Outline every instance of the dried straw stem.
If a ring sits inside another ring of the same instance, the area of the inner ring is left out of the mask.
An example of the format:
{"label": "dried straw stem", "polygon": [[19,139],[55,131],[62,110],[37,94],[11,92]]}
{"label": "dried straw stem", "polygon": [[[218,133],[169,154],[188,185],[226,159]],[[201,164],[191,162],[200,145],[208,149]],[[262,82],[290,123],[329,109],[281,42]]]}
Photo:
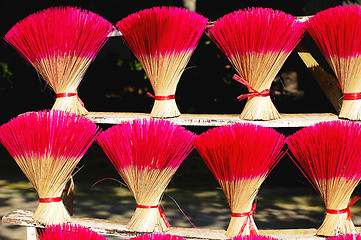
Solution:
{"label": "dried straw stem", "polygon": [[[160,204],[160,200],[163,193],[175,172],[177,170],[173,168],[157,169],[140,169],[136,167],[129,166],[129,167],[120,169],[119,172],[122,177],[133,194],[138,205],[152,206],[156,206]],[[132,218],[127,225],[128,228],[134,231],[141,232],[164,232],[169,229],[161,217],[160,212],[158,208],[137,208]]]}
{"label": "dried straw stem", "polygon": [[[86,71],[91,63],[91,59],[85,57],[65,56],[60,56],[56,57],[52,57],[44,58],[32,63],[35,68],[43,77],[46,81],[53,89],[56,94],[61,93],[77,93],[78,88],[81,81]],[[57,98],[53,106],[52,110],[61,110],[77,114],[78,115],[86,115],[88,112],[80,101],[77,95],[76,96],[66,97]]]}
{"label": "dried straw stem", "polygon": [[[151,84],[154,91],[154,96],[167,96],[175,94],[177,85],[184,70],[194,50],[189,50],[187,51],[182,51],[178,53],[173,53],[172,55],[162,56],[152,57],[154,56],[142,56],[138,57],[138,58],[142,65],[149,78]],[[176,104],[175,99],[169,100],[155,100],[153,108],[151,112],[151,116],[155,118],[167,118],[176,117],[180,115],[180,113]]]}
{"label": "dried straw stem", "polygon": [[[343,93],[357,93],[361,92],[361,56],[350,57],[338,57],[337,56],[328,58],[329,63],[336,75],[338,79]],[[353,120],[361,120],[361,100],[344,100],[338,117]]]}
{"label": "dried straw stem", "polygon": [[[236,180],[232,181],[226,180],[218,180],[226,196],[232,213],[245,213],[250,212],[256,196],[258,192],[261,185],[265,178],[261,176],[257,178]],[[227,237],[233,237],[241,235],[251,235],[250,226],[251,223],[258,234],[258,230],[252,216],[248,217],[231,217],[231,218],[226,234]],[[246,221],[247,221],[242,233],[241,231]],[[247,218],[250,218],[250,223]]]}
{"label": "dried straw stem", "polygon": [[[350,200],[351,196],[359,181],[342,177],[334,178],[317,181],[316,186],[319,190],[321,196],[325,203],[326,209],[330,209],[339,210],[346,209]],[[318,230],[316,234],[320,236],[335,236],[347,234],[354,234],[358,233],[351,219],[347,219],[347,213],[339,214],[334,214],[326,213],[324,221],[320,228]]]}
{"label": "dried straw stem", "polygon": [[[272,83],[290,53],[287,53],[283,51],[278,52],[256,53],[242,55],[238,54],[229,56],[229,59],[240,76],[248,82],[256,91],[261,92],[266,89],[270,89]],[[280,118],[280,115],[272,102],[270,97],[253,97],[249,98],[240,116],[241,119],[250,120],[271,120]],[[253,90],[248,89],[250,93]]]}

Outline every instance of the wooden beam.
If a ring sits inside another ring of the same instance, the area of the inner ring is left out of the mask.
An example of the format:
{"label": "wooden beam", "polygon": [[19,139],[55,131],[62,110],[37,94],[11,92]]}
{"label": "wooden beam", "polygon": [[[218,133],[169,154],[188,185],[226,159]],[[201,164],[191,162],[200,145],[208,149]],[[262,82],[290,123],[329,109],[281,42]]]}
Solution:
{"label": "wooden beam", "polygon": [[[118,236],[122,238],[127,238],[134,237],[143,233],[141,233],[132,231],[126,228],[125,223],[111,220],[98,219],[90,218],[72,217],[72,223],[79,224],[103,235],[107,235]],[[167,234],[176,235],[188,239],[197,239],[201,240],[206,239],[214,240],[229,239],[225,235],[225,230],[185,228],[171,227]],[[321,237],[315,236],[316,229],[283,229],[281,230],[260,230],[261,235],[271,236],[275,238],[287,240],[294,239],[305,239],[314,240],[325,239]],[[33,212],[24,210],[17,210],[5,215],[2,219],[2,223],[27,227],[42,228],[43,226],[32,219]]]}
{"label": "wooden beam", "polygon": [[[329,113],[319,113],[315,114],[311,113],[312,114],[282,114],[280,119],[268,121],[252,121],[242,120],[239,118],[239,114],[183,114],[176,118],[172,118],[166,119],[175,123],[186,126],[206,126],[210,127],[236,123],[251,123],[273,128],[284,127],[303,127],[318,123],[318,122],[327,121],[338,120],[337,115]],[[89,112],[89,114],[84,116],[96,123],[101,124],[117,124],[123,121],[128,121],[136,119],[151,118],[149,113],[133,113],[111,112]]]}

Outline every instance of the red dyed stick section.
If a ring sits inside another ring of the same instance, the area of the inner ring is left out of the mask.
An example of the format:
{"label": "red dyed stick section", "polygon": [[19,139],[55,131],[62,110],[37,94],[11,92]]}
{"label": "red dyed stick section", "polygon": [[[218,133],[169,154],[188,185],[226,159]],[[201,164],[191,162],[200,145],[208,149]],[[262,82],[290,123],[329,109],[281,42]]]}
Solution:
{"label": "red dyed stick section", "polygon": [[80,225],[63,224],[61,225],[56,225],[48,226],[44,229],[40,229],[39,240],[108,240],[108,239],[89,229]]}
{"label": "red dyed stick section", "polygon": [[196,148],[209,168],[217,179],[231,181],[243,179],[250,179],[258,177],[266,177],[280,159],[281,151],[285,141],[285,137],[273,129],[252,124],[240,124],[227,125],[211,129],[199,136],[194,143]]}
{"label": "red dyed stick section", "polygon": [[193,51],[197,45],[198,41],[205,30],[208,19],[194,12],[182,8],[172,7],[155,7],[150,9],[146,9],[132,14],[118,22],[116,25],[122,34],[124,39],[134,54],[138,57],[142,55],[156,56],[173,55],[179,54],[185,51]]}
{"label": "red dyed stick section", "polygon": [[144,120],[136,120],[129,122],[123,122],[122,124],[116,125],[101,133],[96,140],[107,155],[117,170],[121,168],[126,168],[132,166],[139,168],[139,170],[154,169],[178,168],[179,166],[193,148],[192,142],[194,138],[194,134],[186,130],[182,126],[163,120],[150,119],[150,120],[142,119]]}
{"label": "red dyed stick section", "polygon": [[302,129],[287,138],[287,143],[291,151],[297,160],[296,164],[313,185],[317,187],[316,183],[322,180],[340,177],[346,178],[350,180],[357,181],[361,178],[361,164],[358,163],[361,158],[361,152],[359,148],[361,144],[361,126],[359,123],[346,121],[330,121],[316,124]]}
{"label": "red dyed stick section", "polygon": [[108,38],[109,33],[113,30],[112,24],[98,15],[89,11],[78,8],[70,7],[55,7],[40,11],[30,15],[16,24],[5,36],[5,40],[10,44],[25,58],[31,63],[44,59],[49,58],[49,56],[60,57],[76,56],[94,59],[97,54]]}
{"label": "red dyed stick section", "polygon": [[290,52],[294,49],[303,36],[305,29],[304,24],[298,21],[291,15],[280,11],[267,8],[248,8],[248,9],[236,11],[228,14],[224,16],[214,23],[214,26],[206,32],[209,36],[228,57],[235,55],[255,54],[276,53],[281,51]]}

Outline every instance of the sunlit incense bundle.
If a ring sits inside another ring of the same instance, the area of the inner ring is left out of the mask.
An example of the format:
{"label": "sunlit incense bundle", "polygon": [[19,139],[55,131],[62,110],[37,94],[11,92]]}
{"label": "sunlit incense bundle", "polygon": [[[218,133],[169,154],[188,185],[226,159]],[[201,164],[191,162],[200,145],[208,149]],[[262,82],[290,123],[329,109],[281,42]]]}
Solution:
{"label": "sunlit incense bundle", "polygon": [[138,236],[133,238],[127,239],[125,240],[187,240],[183,238],[178,236],[166,234],[154,233],[152,234],[146,234]]}
{"label": "sunlit incense bundle", "polygon": [[169,224],[162,210],[159,205],[162,194],[179,166],[193,148],[192,143],[195,135],[181,126],[165,120],[145,119],[143,120],[136,120],[116,125],[103,132],[97,137],[97,141],[117,170],[133,194],[137,203],[137,207],[135,212],[127,227],[132,230],[142,232],[163,232],[168,229]]}
{"label": "sunlit incense bundle", "polygon": [[359,234],[345,234],[347,235],[342,235],[334,237],[327,238],[327,240],[361,240],[361,235]]}
{"label": "sunlit incense bundle", "polygon": [[339,117],[354,120],[361,120],[361,33],[361,25],[359,24],[361,20],[361,7],[353,5],[331,8],[318,13],[307,21],[307,29],[327,60],[334,72],[338,80],[339,86],[343,93],[343,101]]}
{"label": "sunlit incense bundle", "polygon": [[80,225],[61,224],[63,225],[54,225],[48,226],[44,229],[40,229],[39,240],[108,240],[104,236],[100,235],[97,233]]}
{"label": "sunlit incense bundle", "polygon": [[151,114],[152,117],[163,118],[175,117],[180,115],[175,100],[175,93],[177,85],[184,70],[199,40],[207,25],[208,19],[196,13],[185,9],[173,7],[155,7],[132,14],[118,22],[116,25],[122,34],[126,43],[142,65],[149,79],[155,95],[149,94],[155,101]]}
{"label": "sunlit incense bundle", "polygon": [[16,162],[32,184],[39,196],[39,204],[33,216],[34,220],[46,225],[53,224],[59,224],[65,222],[70,221],[70,217],[63,204],[61,198],[64,188],[77,164],[96,137],[99,128],[94,123],[87,119],[68,112],[56,110],[48,111],[32,112],[21,115],[11,120],[0,127],[0,141],[12,156]]}
{"label": "sunlit incense bundle", "polygon": [[56,93],[56,99],[53,109],[68,111],[80,115],[86,114],[87,112],[77,94],[78,87],[86,71],[107,39],[109,34],[113,29],[112,24],[98,15],[86,10],[70,7],[54,7],[32,14],[19,22],[6,34],[5,40],[17,50],[41,75]]}
{"label": "sunlit incense bundle", "polygon": [[325,122],[304,128],[287,138],[287,143],[296,160],[296,164],[318,192],[324,201],[326,209],[326,215],[323,223],[317,232],[317,235],[324,236],[335,236],[345,234],[351,234],[358,233],[352,221],[352,216],[349,207],[357,201],[358,197],[351,200],[351,195],[361,179],[361,166],[360,162],[361,156],[360,146],[361,142],[361,125],[357,123],[341,121],[333,121],[331,122]]}
{"label": "sunlit incense bundle", "polygon": [[238,100],[248,99],[246,104],[240,116],[241,119],[252,120],[268,120],[280,118],[280,115],[272,102],[270,96],[270,89],[272,82],[289,55],[301,39],[305,30],[303,23],[297,21],[293,16],[277,10],[258,8],[250,8],[252,9],[241,10],[230,13],[215,22],[213,27],[206,32],[210,37],[226,55],[240,76],[234,74],[234,79],[247,86],[249,93],[238,96]]}
{"label": "sunlit incense bundle", "polygon": [[195,147],[219,183],[227,198],[231,212],[231,219],[226,234],[228,237],[232,237],[246,235],[257,235],[258,231],[252,216],[256,208],[255,199],[260,187],[262,183],[279,160],[285,137],[273,129],[251,124],[244,124],[238,123],[214,128],[203,133],[195,140]]}
{"label": "sunlit incense bundle", "polygon": [[254,235],[248,235],[246,236],[238,236],[231,239],[234,240],[279,240],[276,238],[270,237],[270,236]]}

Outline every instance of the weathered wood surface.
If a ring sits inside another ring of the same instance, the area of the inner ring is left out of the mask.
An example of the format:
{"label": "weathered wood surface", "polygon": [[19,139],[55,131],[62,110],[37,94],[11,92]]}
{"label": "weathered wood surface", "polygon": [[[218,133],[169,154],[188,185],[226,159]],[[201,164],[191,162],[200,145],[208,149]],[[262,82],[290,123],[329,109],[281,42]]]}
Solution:
{"label": "weathered wood surface", "polygon": [[[305,127],[319,122],[326,121],[338,120],[337,115],[329,113],[318,113],[316,114],[282,114],[280,119],[268,121],[254,121],[242,120],[239,118],[239,114],[183,114],[179,117],[166,119],[175,123],[186,126],[218,126],[237,123],[251,123],[269,127]],[[89,112],[89,114],[84,116],[96,123],[103,124],[117,124],[123,121],[128,121],[136,119],[151,118],[149,113],[132,113],[110,112]]]}
{"label": "weathered wood surface", "polygon": [[[76,217],[72,217],[72,223],[82,225],[91,229],[99,233],[100,234],[118,236],[122,238],[127,238],[134,237],[143,233],[141,233],[132,231],[126,228],[125,223],[109,220],[86,218]],[[224,230],[204,229],[170,227],[168,234],[180,236],[187,239],[210,239],[214,240],[227,239]],[[324,238],[315,236],[316,229],[283,229],[281,230],[260,230],[260,234],[274,237],[275,238],[287,240],[296,239],[306,239],[313,240],[324,239]],[[22,210],[15,210],[2,218],[2,223],[7,224],[24,226],[25,227],[44,227],[32,219],[33,213],[34,212]],[[359,232],[360,228],[358,228]]]}

